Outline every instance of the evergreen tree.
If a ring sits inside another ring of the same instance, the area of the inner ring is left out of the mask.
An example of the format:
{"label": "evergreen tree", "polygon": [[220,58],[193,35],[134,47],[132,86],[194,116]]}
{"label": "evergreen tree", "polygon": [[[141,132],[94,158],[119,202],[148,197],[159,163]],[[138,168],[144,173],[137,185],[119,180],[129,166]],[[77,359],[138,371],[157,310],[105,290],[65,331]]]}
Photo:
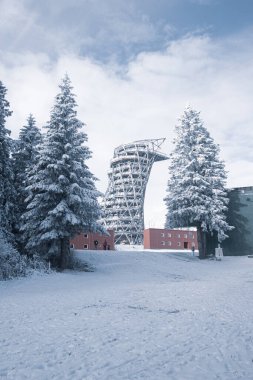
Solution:
{"label": "evergreen tree", "polygon": [[16,236],[19,235],[20,221],[21,216],[24,212],[26,207],[25,202],[26,197],[27,199],[28,193],[25,187],[28,185],[27,180],[27,173],[31,167],[35,165],[38,158],[38,146],[42,141],[42,136],[36,124],[35,119],[31,113],[27,120],[27,124],[21,128],[19,135],[19,139],[15,143],[14,150],[12,155],[15,184],[17,194],[16,201],[16,217],[17,223],[15,227],[15,231],[16,237],[18,241],[21,240]]}
{"label": "evergreen tree", "polygon": [[0,228],[0,280],[6,280],[14,277],[23,276],[27,274],[28,268],[28,263],[25,257],[20,255],[19,253],[8,240],[5,233]]}
{"label": "evergreen tree", "polygon": [[200,259],[206,257],[206,234],[215,232],[216,230],[219,242],[223,241],[227,236],[225,232],[231,229],[226,220],[225,213],[227,209],[228,199],[225,189],[226,175],[224,164],[219,158],[219,148],[214,142],[200,118],[200,113],[194,110],[187,106],[176,130],[177,137],[174,141],[175,147],[170,158],[171,161],[169,166],[170,178],[168,182],[167,194],[165,201],[167,207],[166,228],[193,226],[197,227],[198,242]]}
{"label": "evergreen tree", "polygon": [[28,171],[29,195],[27,201],[27,210],[23,216],[22,230],[27,243],[27,248],[33,251],[35,250],[64,268],[68,265],[69,255],[69,239],[82,230],[91,231],[105,231],[97,222],[100,217],[100,209],[97,199],[100,194],[96,189],[94,184],[95,178],[88,168],[85,162],[91,157],[91,151],[83,143],[87,141],[87,135],[79,130],[85,125],[76,118],[76,103],[69,78],[66,74],[60,86],[60,91],[56,98],[51,114],[43,144],[39,150],[38,162]]}
{"label": "evergreen tree", "polygon": [[10,110],[9,102],[5,98],[7,90],[4,86],[0,80],[0,228],[8,235],[10,240],[13,227],[15,220],[14,207],[15,195],[15,191],[13,181],[13,172],[11,160],[10,156],[12,143],[9,136],[10,132],[5,126],[7,117],[8,117],[13,113]]}

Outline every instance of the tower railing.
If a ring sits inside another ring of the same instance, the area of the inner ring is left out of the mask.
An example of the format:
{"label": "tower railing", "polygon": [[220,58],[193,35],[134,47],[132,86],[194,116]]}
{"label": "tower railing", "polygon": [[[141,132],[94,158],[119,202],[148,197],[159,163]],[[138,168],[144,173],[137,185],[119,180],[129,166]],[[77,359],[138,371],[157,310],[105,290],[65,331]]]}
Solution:
{"label": "tower railing", "polygon": [[116,244],[124,243],[127,244],[143,244],[144,216],[144,206],[145,192],[151,169],[154,162],[169,159],[166,155],[160,152],[160,148],[165,138],[160,139],[153,139],[136,141],[128,144],[123,144],[115,149],[113,158],[110,163],[109,180],[109,185],[103,201],[104,217],[104,223],[107,229],[114,229],[115,239]]}

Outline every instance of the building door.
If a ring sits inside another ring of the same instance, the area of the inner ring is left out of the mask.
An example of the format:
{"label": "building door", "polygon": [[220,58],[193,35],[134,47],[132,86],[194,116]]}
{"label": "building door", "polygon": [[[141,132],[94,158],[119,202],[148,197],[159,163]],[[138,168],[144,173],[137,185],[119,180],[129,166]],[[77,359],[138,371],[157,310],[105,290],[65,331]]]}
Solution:
{"label": "building door", "polygon": [[184,249],[188,249],[188,242],[184,242]]}

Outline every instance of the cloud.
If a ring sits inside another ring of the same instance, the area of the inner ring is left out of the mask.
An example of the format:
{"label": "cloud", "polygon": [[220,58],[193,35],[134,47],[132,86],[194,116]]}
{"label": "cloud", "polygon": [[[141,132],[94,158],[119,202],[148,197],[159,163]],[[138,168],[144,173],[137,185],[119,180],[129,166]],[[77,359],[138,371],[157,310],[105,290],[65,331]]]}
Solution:
{"label": "cloud", "polygon": [[2,52],[13,51],[18,48],[19,44],[22,40],[28,38],[32,38],[29,34],[31,30],[36,30],[36,14],[30,10],[28,11],[25,6],[24,1],[20,0],[1,0],[0,5],[0,32],[1,36],[0,49]]}
{"label": "cloud", "polygon": [[13,30],[13,22],[18,22],[16,23],[20,24],[25,21],[26,21],[26,13],[22,1],[21,2],[17,0],[2,0],[0,4],[0,28],[1,32],[7,31],[6,32],[6,34],[11,31]]}
{"label": "cloud", "polygon": [[136,54],[141,48],[149,49],[153,47],[155,43],[163,44],[166,37],[170,32],[170,28],[165,22],[159,23],[151,22],[150,18],[141,7],[137,5],[135,0],[129,0],[126,4],[125,0],[79,0],[72,1],[66,0],[55,1],[47,0],[40,1],[28,0],[0,0],[0,31],[2,35],[0,46],[0,52],[5,53],[29,52],[46,53],[52,58],[57,58],[67,52],[76,54],[80,56],[91,56],[101,61],[110,60],[112,56],[118,59]]}
{"label": "cloud", "polygon": [[[250,33],[236,38],[219,41],[206,37],[189,36],[172,42],[164,51],[142,52],[126,66],[113,66],[95,62],[91,59],[83,58],[71,53],[66,54],[53,61],[46,54],[7,54],[4,62],[0,62],[0,77],[8,89],[8,98],[14,112],[7,125],[13,132],[13,136],[17,137],[19,129],[25,122],[27,115],[32,111],[40,126],[44,126],[49,119],[50,110],[58,90],[58,85],[65,72],[69,72],[77,97],[79,118],[87,124],[86,130],[93,156],[89,163],[91,170],[100,180],[97,185],[103,193],[107,187],[107,173],[114,148],[120,144],[147,138],[168,138],[162,149],[166,154],[171,152],[175,125],[185,106],[189,102],[200,111],[205,124],[216,142],[220,144],[221,156],[226,162],[226,167],[229,171],[228,186],[243,186],[252,185],[253,159],[253,135],[252,122],[253,84],[251,80],[253,72],[253,55],[248,48],[253,37]],[[145,205],[145,216],[146,226],[162,227],[165,219],[164,197],[168,178],[168,161],[154,164],[147,190]],[[9,65],[7,61],[16,64]]]}

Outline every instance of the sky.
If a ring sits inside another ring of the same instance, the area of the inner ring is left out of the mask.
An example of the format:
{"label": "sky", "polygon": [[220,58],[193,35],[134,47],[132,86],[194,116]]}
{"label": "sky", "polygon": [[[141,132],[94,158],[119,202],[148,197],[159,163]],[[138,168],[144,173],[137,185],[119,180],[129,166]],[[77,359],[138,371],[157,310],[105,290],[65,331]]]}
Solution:
{"label": "sky", "polygon": [[[45,0],[0,0],[0,79],[8,89],[7,98],[14,113],[6,122],[13,138],[18,138],[20,128],[25,124],[29,113],[33,113],[39,127],[44,127],[49,119],[55,97],[59,90],[58,86],[65,73],[69,74],[76,95],[78,118],[86,124],[85,131],[88,136],[88,145],[94,154],[87,164],[98,179],[97,188],[104,194],[108,185],[108,172],[114,149],[121,144],[143,139],[167,138],[161,151],[169,155],[172,151],[176,125],[187,104],[200,111],[204,124],[220,148],[220,158],[224,160],[228,174],[227,187],[253,186],[253,2],[249,0]],[[144,212],[146,227],[164,227],[166,210],[164,200],[169,175],[168,160],[154,164],[147,187]]]}

